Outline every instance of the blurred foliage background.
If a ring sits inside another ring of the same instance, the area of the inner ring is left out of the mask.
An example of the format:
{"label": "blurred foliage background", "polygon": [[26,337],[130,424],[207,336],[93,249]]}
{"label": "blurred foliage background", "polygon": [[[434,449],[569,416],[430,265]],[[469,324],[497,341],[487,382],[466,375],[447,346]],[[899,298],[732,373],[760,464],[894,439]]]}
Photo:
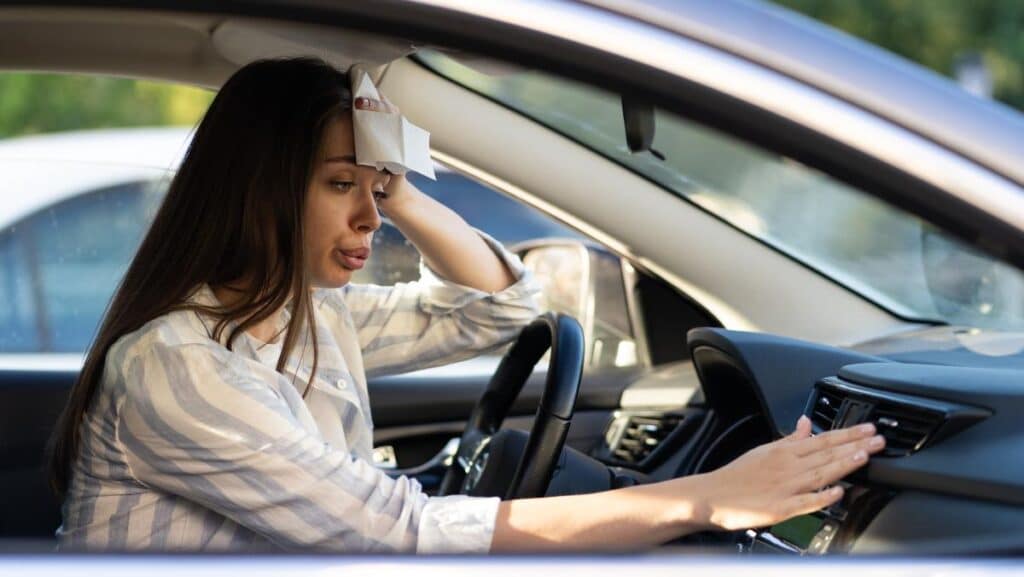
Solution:
{"label": "blurred foliage background", "polygon": [[114,127],[172,125],[193,125],[201,118],[213,97],[212,91],[189,86],[109,77],[57,74],[19,73],[0,73],[0,138],[48,132]]}
{"label": "blurred foliage background", "polygon": [[1024,0],[774,0],[776,3],[880,46],[946,76],[954,77],[957,60],[971,54],[978,54],[991,74],[993,98],[1024,111]]}

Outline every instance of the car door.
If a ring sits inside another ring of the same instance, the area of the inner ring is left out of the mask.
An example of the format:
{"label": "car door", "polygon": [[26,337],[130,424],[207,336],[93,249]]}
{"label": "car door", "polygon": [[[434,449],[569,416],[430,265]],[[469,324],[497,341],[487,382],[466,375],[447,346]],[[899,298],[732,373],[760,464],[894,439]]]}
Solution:
{"label": "car door", "polygon": [[24,217],[0,231],[0,299],[6,304],[0,308],[0,483],[6,494],[0,502],[0,535],[22,536],[51,536],[60,519],[41,470],[44,447],[81,364],[83,351],[87,348],[107,302],[144,231],[143,227],[159,195],[159,180],[133,180],[96,189],[86,189]]}

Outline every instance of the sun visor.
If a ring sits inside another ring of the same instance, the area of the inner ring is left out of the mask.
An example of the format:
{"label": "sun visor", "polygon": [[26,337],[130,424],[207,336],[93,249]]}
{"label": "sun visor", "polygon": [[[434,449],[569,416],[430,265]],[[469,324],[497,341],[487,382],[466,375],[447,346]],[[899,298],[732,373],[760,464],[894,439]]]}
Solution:
{"label": "sun visor", "polygon": [[230,19],[219,24],[211,35],[211,41],[218,52],[231,62],[242,65],[257,59],[305,56],[317,56],[344,71],[357,62],[370,67],[383,65],[414,52],[416,47],[409,41],[345,30],[302,24],[278,24],[240,19]]}
{"label": "sun visor", "polygon": [[[356,164],[372,166],[379,170],[387,170],[395,174],[403,174],[408,171],[417,172],[432,179],[436,179],[430,154],[429,133],[411,122],[399,113],[352,109]],[[353,99],[362,97],[381,101],[382,97],[365,69],[360,65],[354,65],[350,71]]]}

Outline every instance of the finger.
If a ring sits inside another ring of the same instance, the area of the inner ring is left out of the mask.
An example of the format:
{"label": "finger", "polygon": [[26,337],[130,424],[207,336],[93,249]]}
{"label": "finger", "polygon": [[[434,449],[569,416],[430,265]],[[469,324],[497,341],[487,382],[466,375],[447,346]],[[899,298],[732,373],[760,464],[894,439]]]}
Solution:
{"label": "finger", "polygon": [[817,490],[831,483],[829,466],[837,465],[841,472],[843,463],[863,464],[871,454],[876,453],[884,447],[884,439],[879,436],[840,446],[827,448],[805,459],[800,463],[810,466],[796,478],[796,489],[802,491]]}
{"label": "finger", "polygon": [[869,453],[858,446],[854,451],[845,454],[841,456],[837,454],[834,460],[808,472],[806,476],[808,485],[806,489],[815,489],[832,484],[865,465],[869,458]]}
{"label": "finger", "polygon": [[876,431],[874,425],[870,423],[866,423],[852,427],[826,432],[808,439],[799,440],[795,444],[797,445],[796,450],[797,454],[803,456],[819,451],[827,447],[834,447],[872,436]]}
{"label": "finger", "polygon": [[785,438],[794,441],[810,437],[811,432],[811,420],[805,415],[801,415],[796,424],[794,431]]}
{"label": "finger", "polygon": [[390,113],[397,113],[397,108],[388,102],[364,97],[355,98],[355,107],[362,110],[367,110]]}
{"label": "finger", "polygon": [[386,110],[383,103],[374,99],[363,97],[355,98],[355,107],[364,110],[379,111]]}
{"label": "finger", "polygon": [[843,491],[842,487],[836,486],[823,491],[818,492],[802,493],[784,501],[781,508],[786,518],[790,518],[799,515],[811,513],[818,511],[833,504],[841,499],[843,495]]}
{"label": "finger", "polygon": [[827,447],[819,451],[804,456],[800,464],[808,469],[816,468],[824,465],[829,462],[851,456],[858,450],[864,450],[870,455],[878,452],[885,448],[885,439],[880,435],[876,435],[868,438],[858,440],[835,447]]}

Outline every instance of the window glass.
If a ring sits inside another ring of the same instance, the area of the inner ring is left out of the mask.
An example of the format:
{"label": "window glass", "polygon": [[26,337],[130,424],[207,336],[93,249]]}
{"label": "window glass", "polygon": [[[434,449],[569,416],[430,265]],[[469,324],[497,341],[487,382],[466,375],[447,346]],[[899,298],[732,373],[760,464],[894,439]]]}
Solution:
{"label": "window glass", "polygon": [[[562,238],[583,239],[581,235],[537,210],[519,202],[462,175],[443,168],[436,171],[437,180],[432,180],[417,174],[409,174],[410,182],[425,193],[460,214],[469,224],[493,237],[507,246],[524,241],[542,238]],[[385,225],[374,235],[374,257],[369,260],[366,267],[353,275],[353,282],[385,285],[416,280],[419,275],[419,258],[414,248],[395,227],[385,220]]]}
{"label": "window glass", "polygon": [[492,77],[437,53],[420,52],[418,58],[435,71],[532,118],[623,165],[852,290],[903,317],[924,321],[1016,330],[1024,328],[1024,276],[1021,271],[993,259],[914,216],[794,160],[761,149],[666,111],[655,110],[656,131],[652,148],[664,156],[631,153],[626,144],[620,97],[593,87],[530,71]]}
{"label": "window glass", "polygon": [[[190,140],[190,125],[198,121],[213,94],[185,87],[95,77],[19,74],[0,76],[0,92],[14,104],[0,113],[0,210],[0,296],[10,307],[0,307],[0,353],[82,353],[88,348],[109,301],[147,229]],[[584,239],[581,235],[534,209],[453,171],[438,167],[436,181],[411,174],[412,183],[461,215],[468,223],[508,246],[541,238]],[[374,237],[374,256],[352,281],[387,285],[414,280],[419,277],[419,255],[401,233],[387,222]],[[630,338],[624,299],[606,294],[622,294],[621,275],[604,275],[596,294],[601,303],[597,314],[587,313],[605,343],[601,358]],[[76,102],[52,98],[55,89],[78,95]],[[186,124],[178,127],[134,127],[144,123]],[[629,357],[612,354],[610,364]],[[591,287],[594,279],[581,279]],[[53,115],[42,113],[49,106]]]}
{"label": "window glass", "polygon": [[39,350],[39,333],[35,303],[37,299],[33,292],[32,271],[29,266],[29,256],[23,238],[16,228],[11,228],[6,234],[0,235],[0,302],[5,303],[0,308],[0,352],[18,352]]}
{"label": "window glass", "polygon": [[83,353],[90,343],[105,308],[142,237],[186,146],[191,128],[201,117],[213,96],[212,91],[181,85],[98,76],[54,74],[0,73],[0,200],[0,322],[0,353]]}
{"label": "window glass", "polygon": [[[517,243],[545,239],[577,240],[575,245],[553,247],[546,250],[543,259],[527,259],[525,264],[534,271],[542,287],[541,309],[572,315],[583,324],[588,340],[588,364],[591,368],[636,366],[640,362],[625,300],[624,283],[619,259],[612,254],[598,250],[589,252],[579,243],[586,238],[537,210],[456,173],[443,169],[438,171],[436,181],[413,174],[409,178],[419,189],[460,214],[468,223],[513,249]],[[385,285],[416,280],[419,276],[419,256],[412,244],[386,219],[384,225],[373,237],[374,254],[365,267],[353,275],[353,282]]]}
{"label": "window glass", "polygon": [[616,256],[604,252],[592,252],[591,259],[594,297],[593,295],[592,352],[590,365],[620,367],[633,366],[638,363],[636,344],[628,312],[623,274],[620,261]]}
{"label": "window glass", "polygon": [[0,274],[16,305],[0,327],[0,352],[81,352],[87,348],[106,305],[134,253],[162,195],[161,181],[130,183],[84,193],[33,214],[0,233]]}

